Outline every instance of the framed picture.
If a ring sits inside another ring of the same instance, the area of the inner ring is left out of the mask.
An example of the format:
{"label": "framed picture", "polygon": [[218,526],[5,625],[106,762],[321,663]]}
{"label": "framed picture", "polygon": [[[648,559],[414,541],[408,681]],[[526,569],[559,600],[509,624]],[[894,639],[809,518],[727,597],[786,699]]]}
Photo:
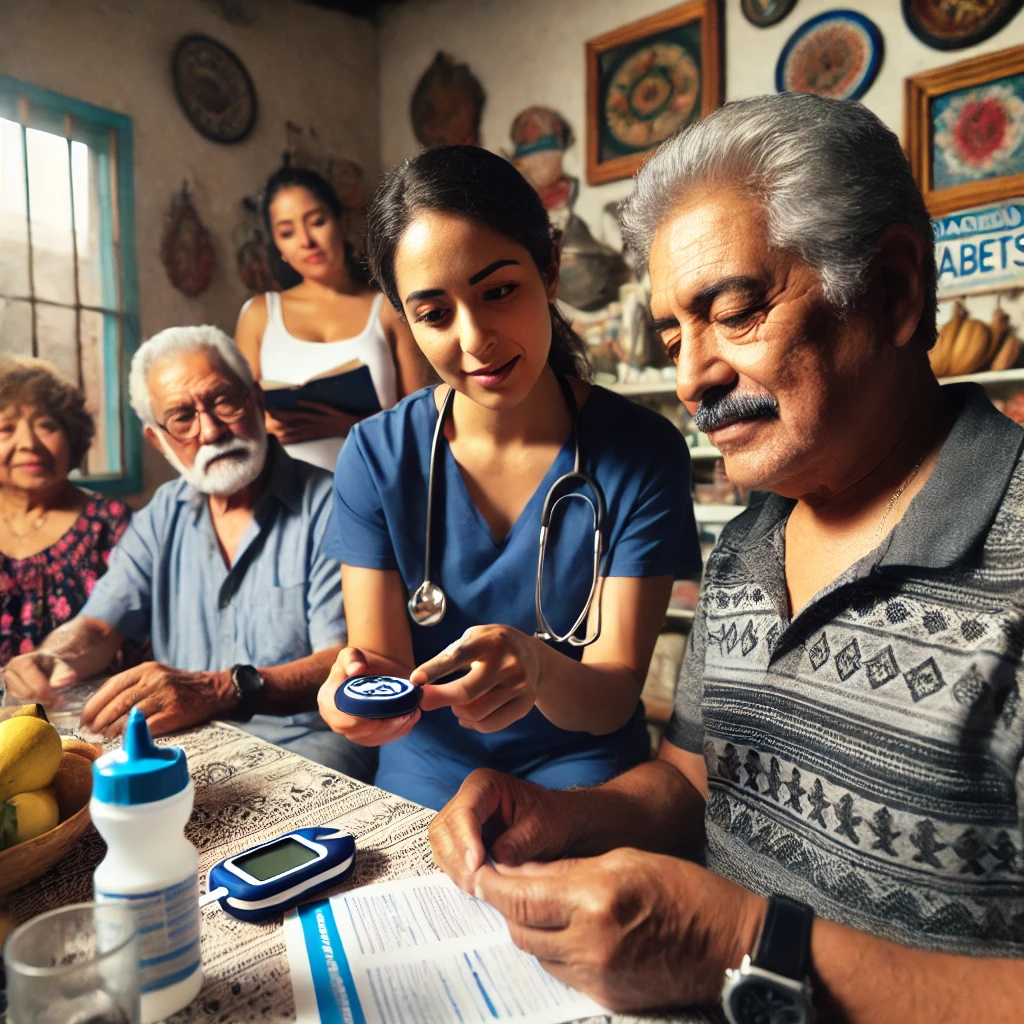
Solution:
{"label": "framed picture", "polygon": [[655,147],[675,131],[691,123],[720,105],[722,92],[719,0],[692,0],[592,39],[586,43],[587,79],[587,182],[594,185],[631,176]]}
{"label": "framed picture", "polygon": [[905,143],[911,167],[933,217],[970,207],[1024,195],[1024,46],[1018,46],[922,73],[905,79]]}

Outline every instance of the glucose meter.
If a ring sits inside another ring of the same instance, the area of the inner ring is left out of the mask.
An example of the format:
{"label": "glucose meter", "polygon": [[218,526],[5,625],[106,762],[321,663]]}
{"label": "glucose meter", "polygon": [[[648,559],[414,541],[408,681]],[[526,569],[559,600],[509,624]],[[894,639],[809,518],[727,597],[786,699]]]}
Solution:
{"label": "glucose meter", "polygon": [[422,698],[422,687],[414,686],[409,680],[388,676],[368,675],[349,678],[336,692],[335,703],[339,711],[358,717],[376,719],[395,717],[409,713],[420,705]]}
{"label": "glucose meter", "polygon": [[208,878],[209,891],[200,901],[201,906],[216,900],[228,914],[245,921],[259,921],[282,912],[322,890],[346,880],[354,868],[355,840],[349,832],[331,827],[314,827],[296,830],[240,853],[225,858],[210,870]]}

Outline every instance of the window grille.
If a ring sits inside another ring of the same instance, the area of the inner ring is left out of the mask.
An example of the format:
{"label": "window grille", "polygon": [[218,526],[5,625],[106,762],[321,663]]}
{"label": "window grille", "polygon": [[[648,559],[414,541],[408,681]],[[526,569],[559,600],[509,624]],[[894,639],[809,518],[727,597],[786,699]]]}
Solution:
{"label": "window grille", "polygon": [[82,388],[97,430],[79,477],[86,486],[113,494],[141,490],[141,429],[127,402],[127,368],[139,338],[132,184],[132,119],[10,78],[0,77],[0,348],[5,353],[43,357]]}

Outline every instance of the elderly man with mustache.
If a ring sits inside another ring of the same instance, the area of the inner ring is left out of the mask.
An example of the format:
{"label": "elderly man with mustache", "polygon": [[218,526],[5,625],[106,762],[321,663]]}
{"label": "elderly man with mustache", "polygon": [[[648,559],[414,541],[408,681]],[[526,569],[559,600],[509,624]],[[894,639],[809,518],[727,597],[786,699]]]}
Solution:
{"label": "elderly man with mustache", "polygon": [[927,362],[936,331],[936,276],[930,220],[896,137],[861,105],[785,93],[729,104],[663,144],[640,171],[622,216],[626,241],[649,266],[656,328],[677,368],[677,394],[722,452],[732,481],[774,493],[728,525],[709,560],[672,720],[658,759],[593,789],[557,793],[488,771],[475,772],[431,826],[435,857],[452,878],[505,913],[514,939],[556,975],[617,1010],[718,1001],[735,1024],[821,1019],[866,1022],[1018,1020],[1024,998],[1024,713],[1020,700],[1024,643],[1024,431],[995,411],[978,385],[939,386]]}
{"label": "elderly man with mustache", "polygon": [[13,659],[5,669],[5,682],[15,696],[51,703],[59,690],[107,670],[125,638],[151,640],[155,660],[115,674],[98,689],[83,709],[82,725],[105,735],[119,734],[133,705],[145,712],[152,732],[163,733],[223,716],[247,723],[251,732],[357,777],[372,778],[374,754],[331,733],[316,712],[316,695],[346,639],[338,563],[319,552],[331,507],[331,474],[293,459],[265,432],[263,396],[243,356],[225,333],[212,326],[168,328],[146,341],[133,356],[129,396],[147,437],[181,475],[159,489],[116,546],[108,573],[97,585],[79,615],[52,632],[34,653]]}

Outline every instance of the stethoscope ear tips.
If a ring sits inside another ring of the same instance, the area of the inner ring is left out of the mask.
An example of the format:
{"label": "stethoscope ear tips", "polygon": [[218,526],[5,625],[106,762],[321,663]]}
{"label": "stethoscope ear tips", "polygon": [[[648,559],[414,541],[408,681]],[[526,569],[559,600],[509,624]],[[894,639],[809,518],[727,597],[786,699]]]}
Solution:
{"label": "stethoscope ear tips", "polygon": [[436,625],[444,618],[446,607],[446,597],[441,588],[428,580],[424,580],[416,589],[409,598],[407,606],[412,620],[418,625],[427,627]]}

